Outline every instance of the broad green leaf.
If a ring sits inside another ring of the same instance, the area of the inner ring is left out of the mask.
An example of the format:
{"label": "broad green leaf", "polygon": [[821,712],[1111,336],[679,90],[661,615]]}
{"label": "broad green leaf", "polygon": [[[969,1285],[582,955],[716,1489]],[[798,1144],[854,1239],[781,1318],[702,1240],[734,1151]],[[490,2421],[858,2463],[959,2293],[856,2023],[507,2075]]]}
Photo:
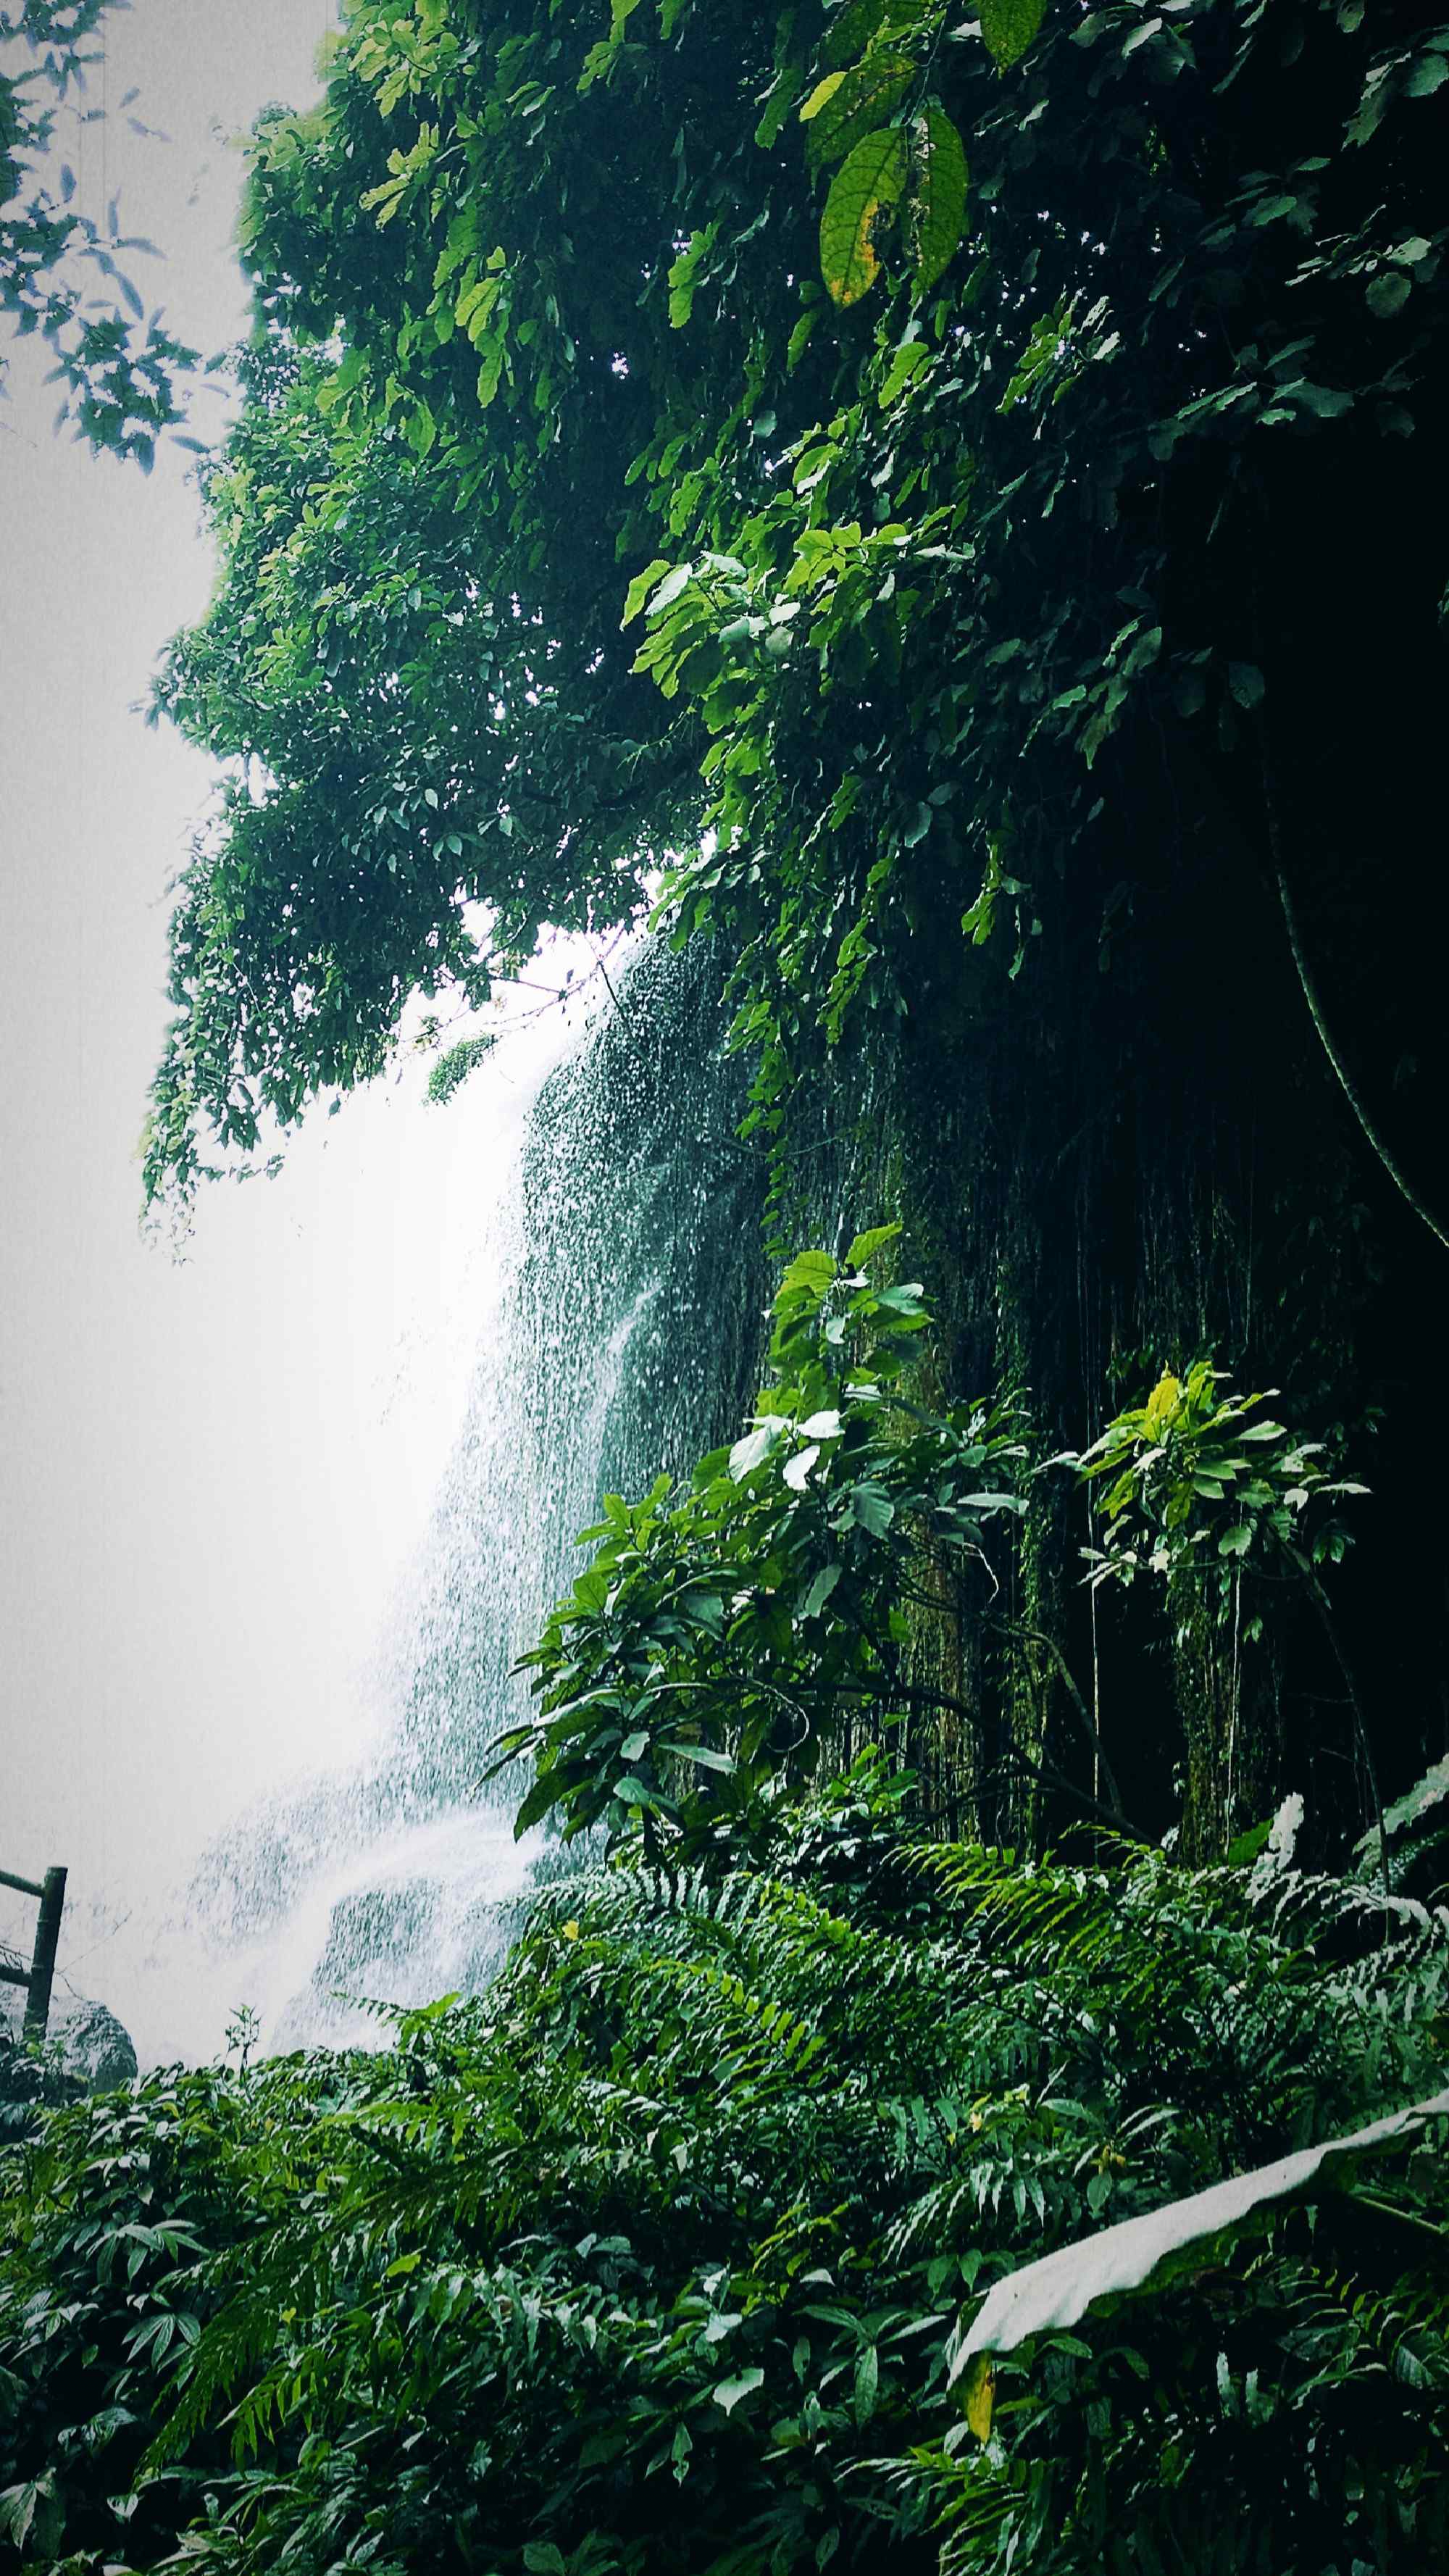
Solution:
{"label": "broad green leaf", "polygon": [[712,2400],[730,2415],[741,2400],[764,2384],[764,2372],[759,2366],[742,2371],[737,2377],[718,2383],[711,2392]]}
{"label": "broad green leaf", "polygon": [[672,328],[682,328],[689,322],[701,264],[711,249],[719,231],[718,220],[695,232],[684,250],[677,256],[669,271],[669,317]]}
{"label": "broad green leaf", "polygon": [[1009,2275],[992,2289],[951,2363],[953,2382],[979,2353],[1008,2353],[1035,2335],[1069,2329],[1099,2300],[1140,2288],[1179,2254],[1236,2228],[1262,2207],[1304,2194],[1331,2165],[1402,2146],[1418,2137],[1431,2119],[1449,2117],[1449,2089],[1343,2137],[1294,2154],[1074,2243]]}
{"label": "broad green leaf", "polygon": [[557,1772],[545,1772],[536,1782],[518,1809],[514,1826],[515,1838],[519,1838],[566,1794],[566,1786]]}
{"label": "broad green leaf", "polygon": [[674,567],[659,584],[648,600],[646,613],[651,619],[675,602],[691,581],[693,568],[691,564],[685,563]]}
{"label": "broad green leaf", "polygon": [[761,118],[755,129],[755,142],[763,150],[769,151],[777,140],[790,108],[800,89],[802,76],[797,67],[786,64],[778,74],[765,101]]}
{"label": "broad green leaf", "polygon": [[870,134],[855,146],[834,178],[820,221],[821,274],[833,301],[847,309],[868,292],[881,268],[874,237],[877,221],[899,204],[908,165],[906,138],[898,129]]}
{"label": "broad green leaf", "polygon": [[923,1282],[905,1282],[880,1290],[875,1301],[879,1308],[890,1313],[915,1318],[920,1314],[923,1294]]}
{"label": "broad green leaf", "polygon": [[[1449,1755],[1433,1764],[1405,1795],[1384,1808],[1384,1833],[1391,1838],[1418,1822],[1449,1797]],[[1377,1865],[1379,1849],[1379,1830],[1376,1822],[1356,1843],[1355,1852],[1360,1861],[1372,1860]]]}
{"label": "broad green leaf", "polygon": [[1370,310],[1380,319],[1391,318],[1405,303],[1411,290],[1411,281],[1401,274],[1386,272],[1375,277],[1366,289],[1366,301]]}
{"label": "broad green leaf", "polygon": [[17,2551],[23,2551],[36,2512],[37,2486],[34,2480],[13,2486],[0,2493],[0,2530],[5,2532]]}
{"label": "broad green leaf", "polygon": [[933,101],[910,129],[912,174],[910,205],[914,246],[914,282],[918,292],[925,292],[939,279],[962,242],[968,180],[967,160],[959,132],[942,108]]}
{"label": "broad green leaf", "polygon": [[838,1267],[833,1257],[822,1250],[811,1249],[796,1255],[787,1267],[782,1277],[780,1291],[781,1296],[797,1289],[807,1289],[817,1296],[823,1296],[836,1279]]}
{"label": "broad green leaf", "polygon": [[1272,1829],[1273,1819],[1269,1817],[1236,1837],[1225,1852],[1224,1861],[1228,1868],[1237,1869],[1249,1867],[1265,1849]]}
{"label": "broad green leaf", "polygon": [[932,355],[926,342],[917,340],[901,343],[894,352],[878,397],[880,407],[888,410]]}
{"label": "broad green leaf", "polygon": [[816,169],[847,154],[859,140],[879,129],[918,77],[915,61],[899,54],[879,53],[820,84],[809,137],[809,158]]}
{"label": "broad green leaf", "polygon": [[612,1794],[623,1804],[641,1807],[649,1807],[657,1803],[657,1793],[646,1783],[631,1773],[626,1773],[613,1783]]}
{"label": "broad green leaf", "polygon": [[827,308],[818,302],[808,308],[793,327],[787,347],[786,361],[787,371],[793,371],[808,344],[820,315]]}
{"label": "broad green leaf", "polygon": [[901,1224],[897,1221],[865,1230],[854,1238],[845,1256],[846,1267],[851,1270],[859,1270],[883,1248],[898,1238],[902,1230]]}
{"label": "broad green leaf", "polygon": [[627,591],[621,629],[627,627],[642,611],[646,600],[662,576],[670,570],[669,558],[656,558],[631,580]]}
{"label": "broad green leaf", "polygon": [[734,1482],[740,1482],[765,1460],[787,1427],[783,1420],[769,1417],[733,1446],[729,1454],[729,1473]]}
{"label": "broad green leaf", "polygon": [[839,1565],[829,1565],[816,1572],[801,1601],[798,1615],[803,1621],[817,1617],[839,1581],[842,1569]]}
{"label": "broad green leaf", "polygon": [[1004,70],[1015,64],[1034,41],[1044,17],[1044,0],[981,0],[980,19],[982,35],[998,67]]}

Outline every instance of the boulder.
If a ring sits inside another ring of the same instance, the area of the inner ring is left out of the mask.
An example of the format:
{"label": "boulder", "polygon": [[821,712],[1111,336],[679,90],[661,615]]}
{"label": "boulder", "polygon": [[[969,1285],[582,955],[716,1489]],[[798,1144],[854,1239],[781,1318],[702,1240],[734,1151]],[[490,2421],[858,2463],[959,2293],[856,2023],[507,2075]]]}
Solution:
{"label": "boulder", "polygon": [[[130,2081],[139,2071],[136,2051],[130,2035],[109,2008],[95,2000],[63,1994],[53,1995],[46,2039],[56,2071],[82,2091],[108,2091]],[[21,2038],[24,2010],[24,1991],[7,1985],[0,1989],[0,2032],[17,2044]]]}
{"label": "boulder", "polygon": [[48,2036],[59,2044],[64,2072],[90,2091],[110,2091],[132,2080],[138,2072],[137,2054],[131,2036],[106,2005],[89,1999],[67,1998],[57,2008],[53,2003]]}

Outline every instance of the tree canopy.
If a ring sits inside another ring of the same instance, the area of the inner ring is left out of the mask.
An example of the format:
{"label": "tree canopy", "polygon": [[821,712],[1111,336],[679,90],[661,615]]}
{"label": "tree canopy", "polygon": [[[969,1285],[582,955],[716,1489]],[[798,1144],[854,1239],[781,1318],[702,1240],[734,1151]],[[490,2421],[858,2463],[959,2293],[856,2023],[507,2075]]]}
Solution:
{"label": "tree canopy", "polygon": [[[189,1189],[217,1144],[246,1151],[323,1087],[352,1083],[384,1062],[410,994],[452,984],[476,1001],[548,923],[603,925],[654,898],[673,925],[726,933],[767,1122],[793,1063],[865,1014],[927,1013],[988,938],[1015,975],[1053,907],[1071,909],[1086,971],[1173,874],[1159,809],[1227,812],[1281,885],[1318,883],[1324,724],[1417,719],[1433,683],[1441,521],[1429,459],[1443,423],[1442,244],[1434,179],[1449,39],[1410,10],[1218,0],[1081,9],[999,0],[976,18],[920,0],[787,8],[613,5],[356,0],[314,110],[258,127],[242,240],[257,292],[241,419],[203,478],[223,571],[211,613],[170,651],[156,699],[230,768],[222,812],[182,875],[173,938],[174,1023],[147,1130],[147,1192]],[[1335,557],[1328,514],[1347,477],[1369,497],[1355,543]],[[1352,842],[1373,803],[1361,784],[1333,818]],[[1391,620],[1393,677],[1362,648]]]}

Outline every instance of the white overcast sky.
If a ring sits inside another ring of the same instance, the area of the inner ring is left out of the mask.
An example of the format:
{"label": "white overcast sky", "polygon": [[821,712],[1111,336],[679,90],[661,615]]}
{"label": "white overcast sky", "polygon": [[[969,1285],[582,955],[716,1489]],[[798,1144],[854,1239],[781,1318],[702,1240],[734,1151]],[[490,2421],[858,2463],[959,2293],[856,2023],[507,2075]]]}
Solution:
{"label": "white overcast sky", "polygon": [[[356,1678],[425,1513],[458,1413],[476,1319],[486,1303],[486,1198],[524,1091],[489,1073],[442,1113],[420,1103],[420,1077],[376,1089],[305,1135],[281,1181],[212,1191],[185,1266],[139,1238],[135,1148],[164,1022],[164,891],[208,794],[205,761],[131,712],[166,637],[205,606],[213,574],[183,451],[164,452],[151,479],[50,435],[56,391],[40,385],[31,342],[13,353],[9,401],[0,405],[0,1308],[0,1867],[32,1874],[61,1861],[75,1872],[70,1953],[94,1935],[93,1899],[120,1908],[180,1866],[202,1837],[296,1764],[341,1757],[367,1730]],[[241,164],[225,139],[270,100],[308,101],[329,0],[136,0],[107,24],[105,90],[171,139],[143,141],[117,116],[64,143],[92,213],[119,187],[123,227],[154,238],[166,260],[136,264],[137,281],[182,337],[213,350],[244,328],[246,301],[231,245]],[[207,433],[219,416],[215,395],[201,396],[192,427]]]}

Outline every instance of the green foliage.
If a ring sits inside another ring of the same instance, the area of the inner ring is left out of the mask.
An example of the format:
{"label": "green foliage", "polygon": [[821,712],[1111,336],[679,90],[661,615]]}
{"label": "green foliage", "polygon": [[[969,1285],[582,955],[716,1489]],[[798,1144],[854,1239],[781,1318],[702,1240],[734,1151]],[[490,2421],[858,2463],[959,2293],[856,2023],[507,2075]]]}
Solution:
{"label": "green foliage", "polygon": [[1449,1758],[1438,1760],[1405,1794],[1385,1807],[1380,1826],[1362,1837],[1356,1847],[1356,1860],[1365,1871],[1385,1857],[1387,1875],[1395,1886],[1421,1891],[1434,1900],[1442,1896],[1449,1881],[1449,1805]]}
{"label": "green foliage", "polygon": [[69,2089],[33,2042],[26,2042],[16,2033],[0,2024],[0,2141],[27,2135],[35,2125],[41,2108],[67,2098]]}
{"label": "green foliage", "polygon": [[1150,1852],[1092,1868],[917,1841],[891,1818],[901,1799],[876,1755],[786,1820],[765,1867],[726,1874],[605,1869],[551,1885],[493,1991],[398,2017],[388,2052],[160,2074],[52,2115],[42,2139],[0,2158],[0,2560],[33,2568],[537,2571],[568,2576],[754,2576],[827,2567],[1119,2576],[1151,2566],[1407,2576],[1444,2556],[1448,2392],[1445,2159],[1431,2148],[1323,2170],[1308,2209],[1268,2209],[1218,2231],[1210,2263],[1107,2302],[999,2359],[994,2387],[950,2374],[991,2288],[1044,2255],[1435,2090],[1449,1977],[1446,1918],[1402,1900],[1386,1947],[1368,1890],[1274,1870],[1185,1873]]}
{"label": "green foliage", "polygon": [[446,1104],[469,1076],[491,1053],[495,1040],[491,1032],[483,1031],[459,1041],[443,1052],[429,1074],[427,1094],[429,1100],[438,1105]]}
{"label": "green foliage", "polygon": [[[1296,685],[1295,496],[1350,483],[1416,507],[1415,421],[1433,419],[1444,264],[1428,115],[1449,36],[1346,5],[1306,11],[1290,45],[1259,0],[1193,0],[1163,16],[1121,0],[1082,17],[1007,0],[972,19],[924,0],[788,11],[507,0],[481,20],[459,0],[358,0],[314,114],[263,120],[243,232],[259,303],[245,414],[209,486],[224,579],[206,623],[177,647],[159,695],[193,736],[252,771],[184,876],[174,944],[178,1027],[159,1080],[146,1187],[189,1186],[207,1166],[202,1137],[248,1153],[259,1119],[293,1120],[316,1088],[363,1078],[386,1057],[410,991],[457,984],[470,999],[543,921],[621,921],[662,871],[664,917],[681,937],[712,924],[739,955],[737,1040],[757,1057],[757,1118],[778,1124],[794,1068],[851,1024],[932,1008],[997,922],[1014,921],[1017,968],[1067,883],[1121,926],[1154,870],[1129,797],[1107,805],[1090,770],[1171,767],[1174,799],[1210,817],[1224,800],[1262,824],[1240,746]],[[1394,545],[1425,622],[1443,585],[1432,547]]]}
{"label": "green foliage", "polygon": [[981,15],[982,34],[1000,69],[1009,69],[1027,50],[1039,32],[1044,14],[1044,0],[983,0]]}
{"label": "green foliage", "polygon": [[74,205],[77,177],[67,161],[52,175],[50,162],[58,121],[71,113],[87,124],[105,111],[83,105],[86,69],[99,58],[89,44],[113,0],[22,0],[18,10],[0,9],[0,313],[10,317],[21,337],[39,332],[54,359],[50,377],[64,387],[57,423],[73,420],[76,437],[151,469],[157,440],[181,415],[176,382],[197,356],[165,330],[119,262],[130,254],[153,254],[152,244],[123,234],[115,200],[103,228]]}
{"label": "green foliage", "polygon": [[1338,1518],[1320,1508],[1344,1496],[1364,1495],[1366,1486],[1329,1473],[1324,1443],[1297,1439],[1280,1423],[1257,1414],[1266,1397],[1222,1392],[1226,1375],[1201,1358],[1181,1377],[1165,1371],[1143,1406],[1120,1412],[1088,1449],[1053,1462],[1072,1466],[1085,1481],[1108,1480],[1098,1503],[1106,1525],[1105,1545],[1095,1554],[1091,1582],[1130,1581],[1144,1569],[1166,1578],[1188,1567],[1212,1572],[1219,1615],[1229,1614],[1237,1571],[1271,1575],[1285,1556],[1302,1571],[1341,1560],[1350,1539]]}
{"label": "green foliage", "polygon": [[539,1714],[499,1739],[504,1758],[532,1754],[537,1776],[519,1811],[519,1831],[555,1811],[571,1836],[603,1821],[612,1840],[639,1834],[648,1857],[700,1858],[763,1848],[777,1792],[811,1776],[848,1724],[874,1735],[924,1695],[906,1679],[904,1600],[926,1562],[985,1570],[984,1540],[991,1522],[1021,1511],[1016,1485],[1024,1452],[1011,1409],[975,1405],[933,1415],[905,1397],[900,1380],[915,1338],[930,1322],[919,1284],[880,1285],[872,1276],[900,1230],[891,1225],[857,1236],[841,1265],[822,1250],[802,1252],[787,1267],[774,1302],[770,1376],[745,1436],[700,1461],[688,1492],[676,1498],[666,1477],[638,1504],[607,1496],[604,1521],[583,1535],[598,1551],[524,1663],[538,1670]]}
{"label": "green foliage", "polygon": [[1027,2265],[996,2286],[959,2349],[953,2371],[977,2353],[1000,2354],[1042,2334],[1074,2327],[1092,2307],[1203,2262],[1205,2248],[1241,2232],[1257,2212],[1288,2199],[1317,2198],[1331,2167],[1344,2159],[1356,2162],[1420,2143],[1436,2121],[1449,2117],[1449,2091],[1441,2091],[1426,2102],[1410,2106],[1349,2134],[1294,2153],[1138,2218],[1121,2221],[1098,2236]]}

